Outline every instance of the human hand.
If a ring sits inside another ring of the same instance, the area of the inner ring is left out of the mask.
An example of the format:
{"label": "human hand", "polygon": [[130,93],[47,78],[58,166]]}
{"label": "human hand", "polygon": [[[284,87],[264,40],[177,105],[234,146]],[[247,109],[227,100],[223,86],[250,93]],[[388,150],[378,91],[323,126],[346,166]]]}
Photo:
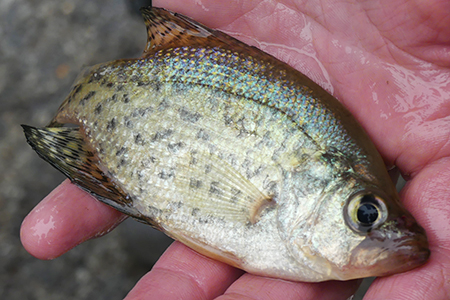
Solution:
{"label": "human hand", "polygon": [[[450,42],[450,3],[435,0],[419,3],[403,0],[354,2],[338,1],[315,2],[311,1],[241,1],[237,2],[185,0],[154,1],[154,6],[161,6],[187,15],[213,28],[223,29],[244,41],[255,45],[292,65],[329,90],[345,105],[362,124],[382,154],[388,166],[396,165],[409,181],[401,194],[403,203],[425,229],[429,238],[431,257],[426,265],[407,273],[376,279],[364,299],[446,299],[450,293],[450,243],[449,228],[450,210],[445,204],[450,194],[450,142],[450,53],[448,46]],[[222,295],[220,299],[346,299],[354,292],[359,282],[296,283],[254,276],[202,256],[178,243],[174,243],[153,268],[128,295],[127,299],[212,299]],[[66,181],[38,205],[24,221],[21,234],[23,243],[27,250],[38,258],[49,259],[60,255],[83,241],[106,233],[122,220],[125,216],[99,202]],[[40,220],[50,220],[53,228],[46,236],[36,235],[33,229]]]}

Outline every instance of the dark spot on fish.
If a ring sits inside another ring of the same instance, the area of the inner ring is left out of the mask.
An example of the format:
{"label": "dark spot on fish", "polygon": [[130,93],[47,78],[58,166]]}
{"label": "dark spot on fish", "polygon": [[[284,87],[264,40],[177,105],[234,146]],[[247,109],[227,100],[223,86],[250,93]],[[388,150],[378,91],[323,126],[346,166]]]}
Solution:
{"label": "dark spot on fish", "polygon": [[191,178],[189,184],[190,188],[195,188],[197,189],[202,187],[203,185],[202,181],[195,179],[196,178]]}
{"label": "dark spot on fish", "polygon": [[242,194],[242,191],[238,189],[234,188],[233,189],[232,187],[231,192],[233,195],[230,200],[230,201],[234,203],[238,202],[238,201]]}
{"label": "dark spot on fish", "polygon": [[209,192],[212,194],[219,195],[219,196],[223,194],[224,193],[222,189],[220,189],[219,184],[220,186],[220,182],[214,181],[215,182],[211,182]]}
{"label": "dark spot on fish", "polygon": [[266,131],[262,138],[263,139],[260,139],[256,142],[254,147],[257,149],[261,149],[265,146],[270,147],[271,143],[272,145],[270,136],[271,132],[270,131]]}
{"label": "dark spot on fish", "polygon": [[109,82],[105,85],[109,88],[110,88],[114,86],[114,83],[113,82]]}
{"label": "dark spot on fish", "polygon": [[169,106],[170,108],[170,106],[166,99],[163,99],[158,106],[158,111],[162,111],[168,108]]}
{"label": "dark spot on fish", "polygon": [[117,124],[117,122],[116,117],[112,118],[107,124],[107,130],[111,132],[112,131],[116,128]]}
{"label": "dark spot on fish", "polygon": [[98,147],[98,151],[100,154],[104,154],[105,152],[103,143],[99,143]]}
{"label": "dark spot on fish", "polygon": [[135,144],[140,145],[144,145],[145,143],[144,139],[143,139],[141,134],[139,132],[135,137],[135,141],[134,139]]}
{"label": "dark spot on fish", "polygon": [[196,137],[197,139],[201,139],[205,141],[208,141],[210,138],[209,134],[203,129],[200,129],[197,134]]}
{"label": "dark spot on fish", "polygon": [[246,129],[242,128],[238,130],[240,131],[239,132],[236,137],[240,138],[244,138],[244,137],[248,136],[249,133]]}
{"label": "dark spot on fish", "polygon": [[212,168],[213,167],[209,164],[205,165],[205,174],[207,174],[211,172]]}
{"label": "dark spot on fish", "polygon": [[172,76],[171,76],[169,80],[167,81],[175,81],[175,82],[172,88],[173,88],[174,94],[180,95],[181,94],[185,94],[186,92],[186,86],[185,84],[181,82],[177,82],[179,76],[180,75],[176,74]]}
{"label": "dark spot on fish", "polygon": [[101,79],[102,79],[102,76],[101,76],[96,72],[92,74],[88,82],[88,83],[97,82]]}
{"label": "dark spot on fish", "polygon": [[125,161],[127,160],[123,158],[119,161],[119,165],[118,163],[117,168],[119,168],[125,165],[127,161]]}
{"label": "dark spot on fish", "polygon": [[111,96],[111,101],[116,102],[118,97],[118,95],[117,94],[113,94],[112,98]]}
{"label": "dark spot on fish", "polygon": [[191,214],[191,215],[195,217],[196,216],[197,216],[200,211],[200,209],[198,208],[193,208]]}
{"label": "dark spot on fish", "polygon": [[145,169],[149,168],[151,164],[155,162],[156,160],[156,158],[155,157],[151,157],[148,159],[144,159],[146,160],[141,161],[141,167]]}
{"label": "dark spot on fish", "polygon": [[154,83],[153,81],[153,86],[155,91],[158,92],[160,91],[161,87],[161,83],[159,81],[155,81]]}
{"label": "dark spot on fish", "polygon": [[142,87],[140,86],[145,86],[149,85],[150,82],[148,81],[138,81],[137,84],[137,86]]}
{"label": "dark spot on fish", "polygon": [[173,169],[168,170],[164,169],[161,169],[160,173],[158,173],[158,177],[164,180],[170,179],[170,178],[174,177],[175,173]]}
{"label": "dark spot on fish", "polygon": [[193,123],[197,122],[202,116],[197,112],[193,113],[183,107],[184,108],[181,108],[179,113],[182,120]]}
{"label": "dark spot on fish", "polygon": [[130,117],[124,116],[124,123],[127,128],[133,128],[133,121],[129,119],[131,118],[128,118]]}
{"label": "dark spot on fish", "polygon": [[179,209],[180,208],[185,204],[180,201],[178,202],[173,202],[172,204],[175,208]]}
{"label": "dark spot on fish", "polygon": [[123,70],[119,70],[119,72],[118,70],[116,74],[117,78],[117,81],[120,82],[124,82],[126,80],[127,76]]}
{"label": "dark spot on fish", "polygon": [[189,163],[191,165],[196,165],[198,163],[198,159],[195,157],[196,153],[194,150],[192,153],[191,151],[191,159]]}
{"label": "dark spot on fish", "polygon": [[102,103],[100,103],[95,107],[94,112],[96,114],[100,114],[102,110]]}
{"label": "dark spot on fish", "polygon": [[147,210],[149,215],[153,217],[159,217],[161,215],[162,211],[162,210],[157,208],[153,206],[148,206],[148,209]]}
{"label": "dark spot on fish", "polygon": [[102,177],[106,179],[107,182],[109,177],[110,178],[111,178],[115,176],[116,174],[117,173],[113,170],[109,170],[106,172],[106,176]]}
{"label": "dark spot on fish", "polygon": [[80,92],[82,88],[82,84],[77,84],[79,85],[74,86],[72,95],[75,96]]}
{"label": "dark spot on fish", "polygon": [[132,116],[132,117],[136,117],[140,116],[143,117],[149,112],[151,113],[153,111],[152,107],[149,107],[145,108],[138,108],[133,111]]}
{"label": "dark spot on fish", "polygon": [[145,108],[140,109],[140,111],[139,112],[141,116],[145,116],[147,113],[151,113],[153,112],[153,108],[152,107],[149,107]]}
{"label": "dark spot on fish", "polygon": [[206,218],[199,218],[198,221],[200,224],[206,224],[210,221]]}
{"label": "dark spot on fish", "polygon": [[129,99],[128,94],[124,94],[123,97],[123,102],[125,103],[129,103],[130,101],[130,97]]}
{"label": "dark spot on fish", "polygon": [[80,101],[80,104],[83,105],[97,93],[95,91],[91,91],[85,95]]}
{"label": "dark spot on fish", "polygon": [[253,166],[253,162],[251,160],[247,159],[242,163],[241,167],[245,169],[246,171],[246,175],[247,179],[250,179],[259,174],[263,168],[264,167],[260,166],[256,170],[252,171],[251,168]]}
{"label": "dark spot on fish", "polygon": [[167,129],[162,131],[156,132],[152,139],[152,141],[158,141],[162,139],[168,138],[173,132],[173,130],[169,129]]}
{"label": "dark spot on fish", "polygon": [[126,147],[122,147],[116,152],[116,156],[119,156],[127,152],[128,149]]}
{"label": "dark spot on fish", "polygon": [[182,142],[178,142],[176,143],[169,143],[168,146],[167,145],[169,151],[173,153],[177,153],[180,149],[184,147],[184,143]]}
{"label": "dark spot on fish", "polygon": [[245,160],[242,164],[241,166],[246,169],[248,169],[252,163],[249,159],[245,159]]}
{"label": "dark spot on fish", "polygon": [[232,117],[231,117],[228,115],[224,115],[224,124],[227,126],[229,126],[233,124],[233,120]]}
{"label": "dark spot on fish", "polygon": [[120,84],[116,85],[116,91],[120,92],[121,91],[124,89],[124,85],[123,84]]}

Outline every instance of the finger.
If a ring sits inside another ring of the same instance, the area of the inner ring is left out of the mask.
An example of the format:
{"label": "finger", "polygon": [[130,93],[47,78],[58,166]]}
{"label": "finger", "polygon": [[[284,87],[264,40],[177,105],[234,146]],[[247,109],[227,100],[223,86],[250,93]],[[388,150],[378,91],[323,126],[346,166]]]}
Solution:
{"label": "finger", "polygon": [[366,295],[365,300],[378,299],[390,299],[394,300],[405,299],[447,299],[450,294],[450,211],[448,200],[450,196],[450,158],[441,159],[426,167],[410,181],[402,192],[405,205],[425,229],[429,240],[431,256],[428,262],[423,266],[406,273],[378,279],[372,284]]}
{"label": "finger", "polygon": [[176,299],[192,300],[213,299],[224,292],[243,272],[226,264],[205,257],[190,249],[178,242],[174,242],[161,257],[150,272],[141,279],[127,296],[125,300],[144,299],[163,299],[167,300]]}
{"label": "finger", "polygon": [[87,240],[104,234],[119,224],[126,216],[96,200],[90,195],[66,180],[54,190],[34,208],[24,220],[21,227],[21,240],[23,245],[28,252],[34,256],[41,259],[52,259],[61,255],[81,243]]}
{"label": "finger", "polygon": [[343,282],[333,281],[318,283],[291,282],[278,279],[267,278],[253,275],[247,273],[241,277],[226,291],[224,295],[215,300],[237,300],[250,299],[267,300],[271,299],[276,300],[280,299],[287,300],[293,299],[312,300],[320,299],[323,300],[339,300],[346,299],[355,293],[361,281],[357,280]]}

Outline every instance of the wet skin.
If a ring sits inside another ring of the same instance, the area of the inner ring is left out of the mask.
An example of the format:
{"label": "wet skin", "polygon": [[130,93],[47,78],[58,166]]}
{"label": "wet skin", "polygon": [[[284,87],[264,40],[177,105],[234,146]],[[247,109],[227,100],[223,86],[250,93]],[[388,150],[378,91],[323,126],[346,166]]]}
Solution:
{"label": "wet skin", "polygon": [[[449,15],[450,7],[448,3],[435,1],[414,5],[405,1],[379,1],[357,4],[338,2],[319,4],[306,1],[296,5],[292,0],[275,3],[241,1],[237,4],[214,1],[154,1],[155,6],[162,6],[187,15],[211,27],[224,30],[249,43],[260,47],[295,67],[329,90],[348,107],[365,128],[382,154],[388,166],[396,165],[409,181],[401,194],[403,203],[425,229],[429,237],[431,258],[425,266],[403,274],[377,279],[364,299],[408,299],[415,295],[417,299],[445,299],[450,292],[450,239],[448,235],[450,214],[448,207],[450,174],[450,93],[449,76],[450,56],[445,48],[450,42]],[[345,299],[355,291],[358,282],[328,282],[317,284],[295,283],[253,276],[201,256],[178,243],[174,243],[149,274],[144,276],[126,299],[172,299],[183,295],[187,299],[254,299],[298,299]],[[95,200],[66,181],[38,205],[23,222],[21,237],[25,248],[38,258],[47,259],[57,257],[81,242],[106,232],[123,220],[123,215]],[[42,225],[50,220],[53,226],[45,235],[38,234],[44,231]]]}

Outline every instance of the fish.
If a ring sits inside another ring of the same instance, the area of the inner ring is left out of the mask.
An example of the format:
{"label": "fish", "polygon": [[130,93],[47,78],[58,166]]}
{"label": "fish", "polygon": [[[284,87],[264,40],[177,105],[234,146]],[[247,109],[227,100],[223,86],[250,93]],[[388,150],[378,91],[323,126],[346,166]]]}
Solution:
{"label": "fish", "polygon": [[22,125],[27,141],[38,155],[64,174],[77,186],[93,195],[98,200],[140,221],[150,225],[204,255],[257,275],[294,281],[315,282],[331,280],[347,280],[372,276],[385,276],[410,270],[426,263],[430,255],[425,231],[402,205],[381,156],[363,128],[340,102],[316,83],[289,65],[220,31],[211,29],[185,16],[160,8],[149,7],[141,9],[147,29],[148,40],[142,57],[133,59],[121,59],[95,65],[81,72],[69,94],[47,126],[40,128]]}

